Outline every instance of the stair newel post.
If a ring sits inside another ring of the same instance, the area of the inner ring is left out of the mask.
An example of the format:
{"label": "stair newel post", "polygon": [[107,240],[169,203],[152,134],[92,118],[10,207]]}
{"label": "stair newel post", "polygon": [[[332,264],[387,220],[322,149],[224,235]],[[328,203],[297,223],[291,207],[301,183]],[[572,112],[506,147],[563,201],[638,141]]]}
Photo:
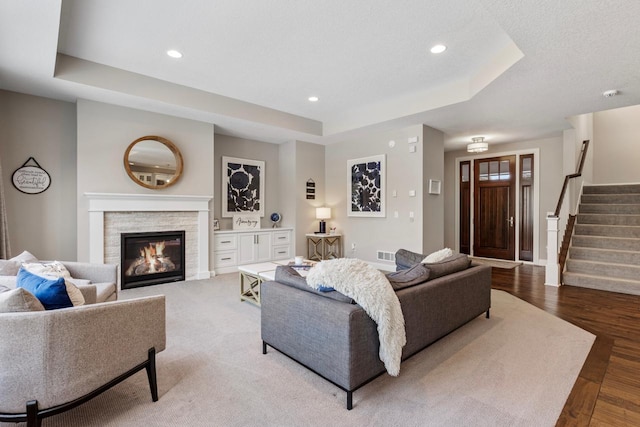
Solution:
{"label": "stair newel post", "polygon": [[558,252],[558,248],[559,216],[549,215],[547,217],[547,261],[545,275],[545,285],[552,286],[560,286],[560,273]]}

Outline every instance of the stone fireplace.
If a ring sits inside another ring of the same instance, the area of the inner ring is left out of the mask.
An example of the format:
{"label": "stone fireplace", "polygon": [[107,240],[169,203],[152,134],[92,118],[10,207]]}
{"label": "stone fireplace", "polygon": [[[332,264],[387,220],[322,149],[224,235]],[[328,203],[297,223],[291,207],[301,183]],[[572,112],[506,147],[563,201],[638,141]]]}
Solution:
{"label": "stone fireplace", "polygon": [[192,196],[144,194],[84,193],[89,200],[89,262],[119,264],[121,269],[125,267],[122,259],[120,238],[122,233],[162,232],[180,230],[185,231],[184,246],[185,254],[184,271],[186,280],[209,278],[209,202],[212,197],[202,196]]}

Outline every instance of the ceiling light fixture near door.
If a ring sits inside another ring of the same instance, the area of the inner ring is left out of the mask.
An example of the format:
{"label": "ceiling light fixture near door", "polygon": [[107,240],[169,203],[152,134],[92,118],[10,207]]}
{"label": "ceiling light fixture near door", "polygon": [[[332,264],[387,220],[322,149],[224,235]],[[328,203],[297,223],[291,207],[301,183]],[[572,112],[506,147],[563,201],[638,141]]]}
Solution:
{"label": "ceiling light fixture near door", "polygon": [[308,99],[308,101],[312,102],[316,102],[320,99],[316,96],[310,96]]}
{"label": "ceiling light fixture near door", "polygon": [[438,45],[435,45],[430,49],[431,53],[438,54],[444,52],[447,48],[447,47],[441,44],[436,44]]}
{"label": "ceiling light fixture near door", "polygon": [[472,139],[472,143],[467,145],[467,151],[472,153],[476,153],[483,152],[488,150],[488,143],[484,142],[484,137],[473,137]]}
{"label": "ceiling light fixture near door", "polygon": [[602,93],[604,94],[601,94],[605,97],[613,97],[619,94],[618,90],[614,90],[616,89],[612,90],[608,90]]}
{"label": "ceiling light fixture near door", "polygon": [[176,50],[171,49],[166,52],[169,57],[177,59],[182,58],[182,53]]}

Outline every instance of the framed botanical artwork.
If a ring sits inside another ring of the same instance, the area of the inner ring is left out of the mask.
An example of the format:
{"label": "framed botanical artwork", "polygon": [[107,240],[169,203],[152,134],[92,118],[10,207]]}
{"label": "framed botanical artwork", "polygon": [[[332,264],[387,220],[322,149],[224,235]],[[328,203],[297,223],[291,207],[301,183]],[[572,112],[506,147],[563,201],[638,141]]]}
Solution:
{"label": "framed botanical artwork", "polygon": [[264,217],[265,191],[265,161],[243,159],[223,156],[222,159],[222,217],[232,217],[241,213],[247,213],[256,214],[260,217]]}
{"label": "framed botanical artwork", "polygon": [[386,172],[385,155],[377,155],[369,157],[350,160],[347,161],[348,197],[348,216],[361,217],[385,217],[385,199],[386,195],[385,184],[385,176]]}

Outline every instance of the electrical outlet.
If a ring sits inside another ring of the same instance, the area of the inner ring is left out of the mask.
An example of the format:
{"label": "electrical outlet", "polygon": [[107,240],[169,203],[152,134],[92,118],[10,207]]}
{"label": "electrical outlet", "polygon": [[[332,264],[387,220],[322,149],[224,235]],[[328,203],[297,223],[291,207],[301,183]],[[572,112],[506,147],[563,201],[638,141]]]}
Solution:
{"label": "electrical outlet", "polygon": [[351,245],[351,249],[354,250],[356,249],[356,243],[352,243]]}

